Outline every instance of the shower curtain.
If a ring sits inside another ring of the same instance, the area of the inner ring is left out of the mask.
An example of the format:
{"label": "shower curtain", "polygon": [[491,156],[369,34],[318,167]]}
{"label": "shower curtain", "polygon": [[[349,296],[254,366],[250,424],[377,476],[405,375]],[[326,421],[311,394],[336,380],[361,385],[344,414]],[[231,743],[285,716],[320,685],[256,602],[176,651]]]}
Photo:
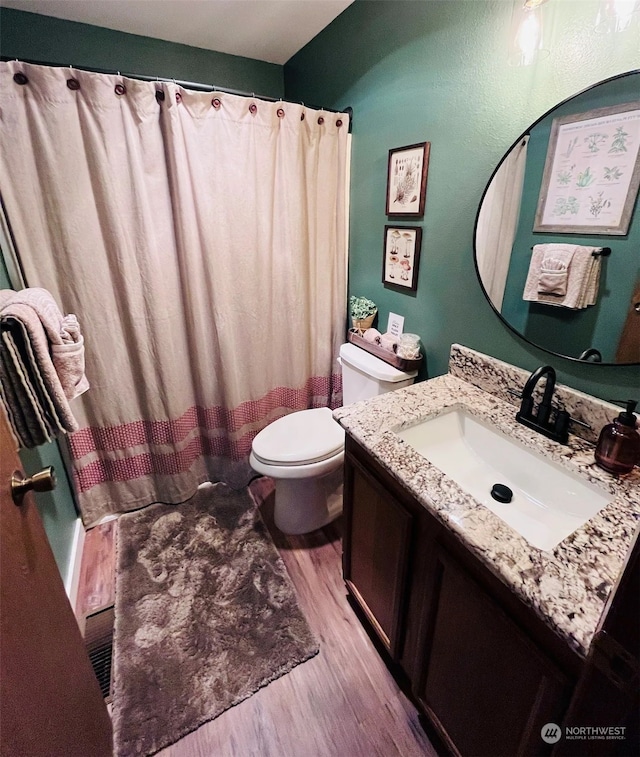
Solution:
{"label": "shower curtain", "polygon": [[501,311],[514,241],[518,226],[529,138],[527,134],[518,144],[514,146],[494,176],[482,203],[476,230],[476,249],[478,270],[484,287],[496,310]]}
{"label": "shower curtain", "polygon": [[184,502],[204,480],[222,480],[242,486],[250,475],[247,459],[253,436],[272,420],[290,411],[341,403],[341,383],[335,360],[344,334],[346,299],[346,181],[348,116],[227,94],[194,92],[172,84],[13,62],[0,64],[0,190],[27,284],[49,288],[63,310],[77,314],[85,337],[87,375],[92,388],[72,404],[81,429],[68,437],[73,473],[83,520],[87,526],[110,513],[135,509],[153,502]]}

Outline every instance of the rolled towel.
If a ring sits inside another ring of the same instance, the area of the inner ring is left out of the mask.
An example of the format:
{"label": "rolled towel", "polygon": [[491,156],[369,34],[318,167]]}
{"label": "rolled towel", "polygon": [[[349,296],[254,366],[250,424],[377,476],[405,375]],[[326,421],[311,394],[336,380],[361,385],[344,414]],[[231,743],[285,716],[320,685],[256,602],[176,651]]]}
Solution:
{"label": "rolled towel", "polygon": [[562,296],[566,295],[567,290],[568,272],[568,265],[563,261],[552,258],[546,258],[542,261],[538,283],[537,293],[548,294],[552,294]]}
{"label": "rolled towel", "polygon": [[396,352],[398,344],[398,338],[390,333],[385,333],[380,336],[380,346],[394,353]]}
{"label": "rolled towel", "polygon": [[52,344],[51,348],[52,360],[57,372],[65,394],[68,400],[72,400],[87,391],[91,387],[85,374],[84,341],[80,331],[80,327],[77,317],[73,314],[69,314],[63,317],[60,326],[60,334],[63,344]]}
{"label": "rolled towel", "polygon": [[85,374],[84,343],[83,337],[79,335],[79,341],[60,345],[51,345],[51,351],[52,359],[65,395],[68,400],[74,399],[87,391],[91,387]]}
{"label": "rolled towel", "polygon": [[370,328],[365,330],[362,336],[365,341],[375,344],[380,345],[381,341],[381,334],[376,328]]}
{"label": "rolled towel", "polygon": [[561,296],[566,295],[569,275],[569,269],[575,250],[575,245],[550,244],[545,246],[540,266],[537,291],[541,294],[549,294]]}

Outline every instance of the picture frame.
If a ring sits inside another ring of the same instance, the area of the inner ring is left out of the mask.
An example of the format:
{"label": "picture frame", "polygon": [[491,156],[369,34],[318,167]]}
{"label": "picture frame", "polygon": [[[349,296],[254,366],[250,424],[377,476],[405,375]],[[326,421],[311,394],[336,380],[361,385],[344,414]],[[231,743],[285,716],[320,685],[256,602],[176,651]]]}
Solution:
{"label": "picture frame", "polygon": [[413,292],[417,291],[417,284],[422,235],[422,228],[418,226],[401,226],[385,225],[384,234],[382,284],[403,288]]}
{"label": "picture frame", "polygon": [[426,191],[430,145],[429,141],[389,150],[386,201],[386,215],[390,217],[422,217],[425,211]]}
{"label": "picture frame", "polygon": [[536,209],[533,231],[572,234],[627,235],[640,184],[640,100],[601,108],[554,119],[552,123],[540,192]]}

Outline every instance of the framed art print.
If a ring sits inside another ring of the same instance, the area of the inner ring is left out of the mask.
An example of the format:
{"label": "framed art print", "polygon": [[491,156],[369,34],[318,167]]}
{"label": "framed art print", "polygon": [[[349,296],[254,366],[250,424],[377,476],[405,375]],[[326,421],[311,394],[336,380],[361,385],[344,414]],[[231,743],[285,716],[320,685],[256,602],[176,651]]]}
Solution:
{"label": "framed art print", "polygon": [[422,232],[421,227],[408,226],[400,227],[386,225],[384,235],[383,260],[383,270],[382,283],[405,288],[411,291],[416,291]]}
{"label": "framed art print", "polygon": [[539,232],[616,235],[627,235],[640,184],[640,100],[553,119],[533,230]]}
{"label": "framed art print", "polygon": [[389,150],[386,207],[386,216],[420,217],[424,215],[429,154],[430,150],[430,142],[425,142]]}

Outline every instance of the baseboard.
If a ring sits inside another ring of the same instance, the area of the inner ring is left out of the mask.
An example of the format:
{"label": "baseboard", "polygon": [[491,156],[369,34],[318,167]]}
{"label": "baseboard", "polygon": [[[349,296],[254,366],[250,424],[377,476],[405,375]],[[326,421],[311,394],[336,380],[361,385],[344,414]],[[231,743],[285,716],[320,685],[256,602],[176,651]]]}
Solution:
{"label": "baseboard", "polygon": [[77,518],[75,522],[73,540],[67,572],[64,583],[66,592],[72,607],[75,608],[77,599],[84,543],[85,539],[85,531],[81,519]]}

